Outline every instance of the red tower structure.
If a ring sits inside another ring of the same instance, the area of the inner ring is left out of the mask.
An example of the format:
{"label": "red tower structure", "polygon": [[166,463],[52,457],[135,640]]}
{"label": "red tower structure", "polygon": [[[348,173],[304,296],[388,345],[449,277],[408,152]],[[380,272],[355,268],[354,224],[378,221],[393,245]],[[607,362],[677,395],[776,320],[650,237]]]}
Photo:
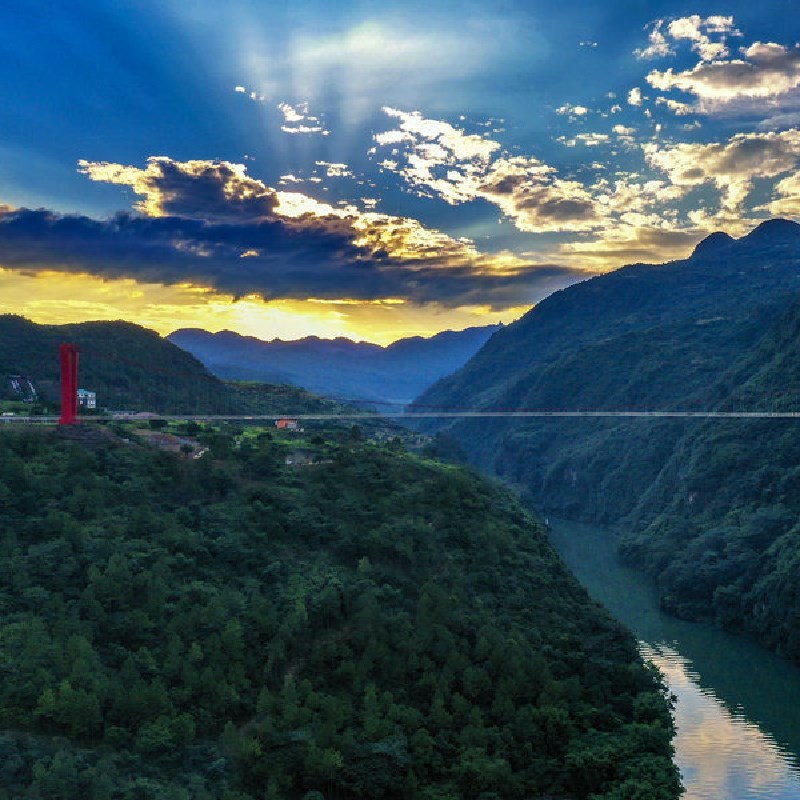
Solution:
{"label": "red tower structure", "polygon": [[77,396],[78,384],[79,347],[74,344],[62,343],[59,348],[61,375],[61,416],[58,423],[62,425],[72,424],[77,421],[78,400]]}

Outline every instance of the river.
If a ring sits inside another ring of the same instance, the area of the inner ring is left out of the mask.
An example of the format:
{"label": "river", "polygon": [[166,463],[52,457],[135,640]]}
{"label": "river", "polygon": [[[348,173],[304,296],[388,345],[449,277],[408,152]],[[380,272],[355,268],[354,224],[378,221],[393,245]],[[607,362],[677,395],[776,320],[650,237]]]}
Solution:
{"label": "river", "polygon": [[676,757],[689,800],[800,800],[800,670],[747,639],[725,633],[707,625],[680,621],[661,612],[654,586],[645,576],[622,565],[617,557],[615,536],[604,528],[549,519],[552,543],[592,596],[606,606],[614,616],[633,630],[640,639],[643,654],[660,668],[677,700],[675,714],[677,728]]}

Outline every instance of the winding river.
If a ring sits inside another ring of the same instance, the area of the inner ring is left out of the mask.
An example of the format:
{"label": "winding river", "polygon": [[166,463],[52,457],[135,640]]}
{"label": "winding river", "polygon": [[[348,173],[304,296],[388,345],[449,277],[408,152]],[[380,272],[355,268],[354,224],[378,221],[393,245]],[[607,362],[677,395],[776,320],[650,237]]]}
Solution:
{"label": "winding river", "polygon": [[552,543],[588,591],[639,637],[644,655],[658,665],[676,698],[676,757],[686,789],[685,800],[800,800],[800,670],[745,638],[727,634],[709,626],[681,621],[662,613],[652,581],[619,563],[614,535],[600,527],[549,519]]}

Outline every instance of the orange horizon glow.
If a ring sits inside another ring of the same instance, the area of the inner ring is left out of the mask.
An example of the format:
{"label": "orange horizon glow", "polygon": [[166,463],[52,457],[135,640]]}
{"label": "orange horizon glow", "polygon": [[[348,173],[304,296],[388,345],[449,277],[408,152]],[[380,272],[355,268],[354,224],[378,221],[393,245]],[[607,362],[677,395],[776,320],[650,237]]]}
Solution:
{"label": "orange horizon glow", "polygon": [[169,285],[141,283],[131,279],[104,279],[91,275],[47,271],[33,274],[0,268],[0,314],[19,314],[38,324],[70,324],[91,321],[125,320],[153,330],[165,336],[181,328],[201,328],[212,333],[227,330],[265,340],[275,339],[294,340],[310,336],[331,339],[341,337],[383,345],[412,336],[428,337],[445,330],[459,330],[469,327],[511,322],[526,312],[531,306],[522,306],[500,310],[478,305],[450,308],[434,303],[417,305],[400,298],[383,298],[376,300],[311,298],[299,300],[279,299],[266,301],[255,295],[238,298],[191,284]]}

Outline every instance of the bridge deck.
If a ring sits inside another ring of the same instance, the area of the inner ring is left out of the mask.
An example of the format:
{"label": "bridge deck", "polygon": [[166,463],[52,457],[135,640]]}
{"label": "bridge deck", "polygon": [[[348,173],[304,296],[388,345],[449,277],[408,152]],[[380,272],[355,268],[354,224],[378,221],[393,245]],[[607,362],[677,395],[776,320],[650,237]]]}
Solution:
{"label": "bridge deck", "polygon": [[[238,415],[210,414],[166,415],[156,414],[144,416],[132,415],[92,416],[78,417],[77,422],[141,421],[145,423],[152,418],[174,421],[236,421],[269,422],[285,417],[302,421],[350,420],[356,421],[372,418],[389,418],[402,420],[441,418],[668,418],[721,419],[800,419],[800,411],[771,412],[761,411],[740,411],[622,410],[459,410],[454,411],[384,412],[343,413],[339,414],[294,414]],[[56,416],[9,416],[0,418],[0,424],[56,424],[60,419]]]}

